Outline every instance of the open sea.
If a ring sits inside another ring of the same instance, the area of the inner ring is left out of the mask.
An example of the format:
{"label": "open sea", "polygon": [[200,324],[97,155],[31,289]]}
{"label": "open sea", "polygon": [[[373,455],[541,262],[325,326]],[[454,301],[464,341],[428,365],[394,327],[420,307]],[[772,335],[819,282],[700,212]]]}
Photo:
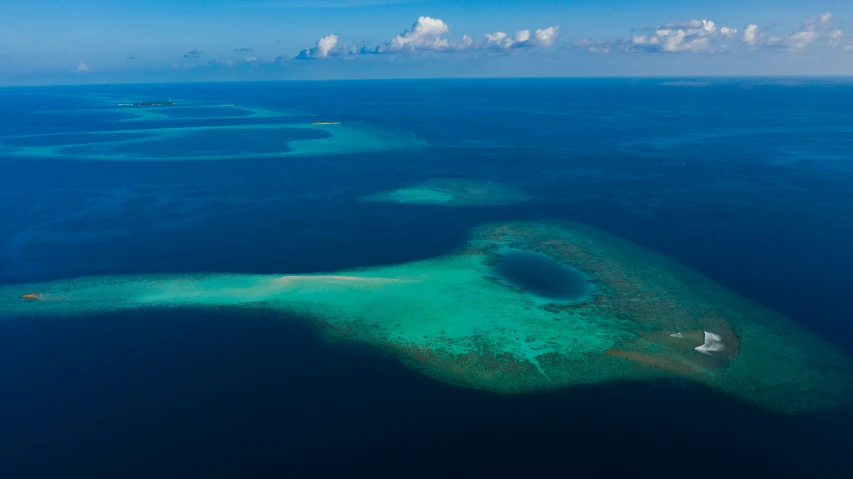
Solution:
{"label": "open sea", "polygon": [[[199,272],[265,274],[322,272],[410,262],[444,255],[463,244],[468,230],[485,222],[558,219],[586,224],[671,257],[745,297],[787,316],[853,357],[853,81],[745,78],[741,79],[514,79],[113,85],[0,89],[0,286],[85,276]],[[366,347],[326,340],[309,323],[269,312],[223,309],[147,309],[70,318],[21,318],[0,313],[0,478],[330,477],[853,477],[853,406],[792,415],[767,410],[700,386],[670,381],[609,384],[522,395],[500,395],[446,384],[406,368],[391,356]],[[368,195],[444,177],[505,184],[531,197],[522,203],[457,206],[358,201]],[[176,105],[148,107],[117,104],[168,100]],[[342,122],[338,125],[308,125],[312,121]]]}

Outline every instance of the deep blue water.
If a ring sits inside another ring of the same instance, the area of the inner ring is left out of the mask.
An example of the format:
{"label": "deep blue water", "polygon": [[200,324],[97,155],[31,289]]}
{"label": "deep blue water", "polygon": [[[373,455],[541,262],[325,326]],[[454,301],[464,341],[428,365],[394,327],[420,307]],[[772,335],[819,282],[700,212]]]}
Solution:
{"label": "deep blue water", "polygon": [[540,297],[556,301],[575,300],[586,297],[592,288],[591,284],[592,280],[579,271],[555,261],[547,255],[523,250],[504,249],[498,252],[502,257],[494,269],[498,277],[517,288],[525,290]]}
{"label": "deep blue water", "polygon": [[[59,114],[75,108],[92,108],[92,95],[288,109],[326,119],[360,122],[416,136],[430,145],[422,149],[339,156],[185,162],[94,162],[0,156],[0,283],[20,283],[94,274],[212,271],[251,273],[300,273],[409,261],[441,255],[459,245],[470,227],[492,220],[555,218],[583,222],[671,256],[744,295],[786,315],[853,355],[853,185],[853,84],[842,81],[744,79],[711,81],[690,88],[661,80],[473,80],[103,86],[0,89],[0,147],[25,141],[4,137],[51,132],[80,136],[92,131],[275,121],[267,118],[172,119],[117,123],[114,113]],[[666,384],[613,385],[528,396],[499,396],[440,384],[373,352],[323,342],[307,325],[271,316],[224,311],[147,311],[56,321],[0,319],[0,477],[305,477],[321,475],[511,475],[515,477],[637,475],[661,477],[850,477],[853,421],[851,408],[793,417],[774,414],[697,387]],[[522,205],[454,208],[357,202],[357,197],[440,176],[504,181],[536,197]],[[216,137],[216,149],[227,147],[227,138]]]}

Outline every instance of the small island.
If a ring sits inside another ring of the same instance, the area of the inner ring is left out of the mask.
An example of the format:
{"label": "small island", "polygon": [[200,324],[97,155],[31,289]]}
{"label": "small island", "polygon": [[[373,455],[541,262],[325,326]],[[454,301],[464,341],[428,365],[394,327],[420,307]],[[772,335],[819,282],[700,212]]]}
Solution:
{"label": "small island", "polygon": [[119,104],[116,106],[123,106],[146,107],[152,107],[167,106],[176,105],[176,102],[170,100],[166,101],[141,102],[129,103],[125,103]]}
{"label": "small island", "polygon": [[341,124],[341,122],[335,121],[312,121],[308,123],[311,125],[334,125]]}
{"label": "small island", "polygon": [[40,296],[36,293],[27,293],[19,296],[20,299],[31,300],[38,300]]}

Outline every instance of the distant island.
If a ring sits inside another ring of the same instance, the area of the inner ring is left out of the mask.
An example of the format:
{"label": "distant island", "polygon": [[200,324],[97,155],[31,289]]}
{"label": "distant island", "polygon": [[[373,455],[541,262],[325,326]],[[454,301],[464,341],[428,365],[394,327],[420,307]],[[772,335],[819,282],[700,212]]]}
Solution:
{"label": "distant island", "polygon": [[116,106],[131,106],[146,107],[169,106],[177,104],[173,101],[169,100],[167,101],[140,102],[132,103],[125,103],[119,104]]}
{"label": "distant island", "polygon": [[330,125],[341,124],[341,122],[335,121],[312,121],[308,124],[315,125]]}

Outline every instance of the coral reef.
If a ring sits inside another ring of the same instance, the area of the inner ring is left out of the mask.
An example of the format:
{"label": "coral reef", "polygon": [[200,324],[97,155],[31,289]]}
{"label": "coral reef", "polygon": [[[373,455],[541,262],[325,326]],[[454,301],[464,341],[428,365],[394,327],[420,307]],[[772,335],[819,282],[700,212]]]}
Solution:
{"label": "coral reef", "polygon": [[[246,275],[228,274],[152,275],[80,278],[39,284],[0,287],[0,316],[70,316],[136,308],[232,306],[269,309],[308,318],[329,338],[366,344],[390,352],[409,367],[444,382],[501,393],[521,393],[614,381],[664,378],[688,380],[772,410],[794,412],[835,407],[853,399],[853,362],[838,349],[784,317],[746,299],[670,259],[600,231],[573,223],[491,223],[472,230],[467,243],[446,256],[412,263],[310,275]],[[545,277],[557,270],[539,261],[543,257],[582,276],[590,286],[562,299],[543,295],[495,274],[497,265],[519,251],[536,260],[527,265]],[[38,301],[21,301],[20,291],[38,291]]]}

